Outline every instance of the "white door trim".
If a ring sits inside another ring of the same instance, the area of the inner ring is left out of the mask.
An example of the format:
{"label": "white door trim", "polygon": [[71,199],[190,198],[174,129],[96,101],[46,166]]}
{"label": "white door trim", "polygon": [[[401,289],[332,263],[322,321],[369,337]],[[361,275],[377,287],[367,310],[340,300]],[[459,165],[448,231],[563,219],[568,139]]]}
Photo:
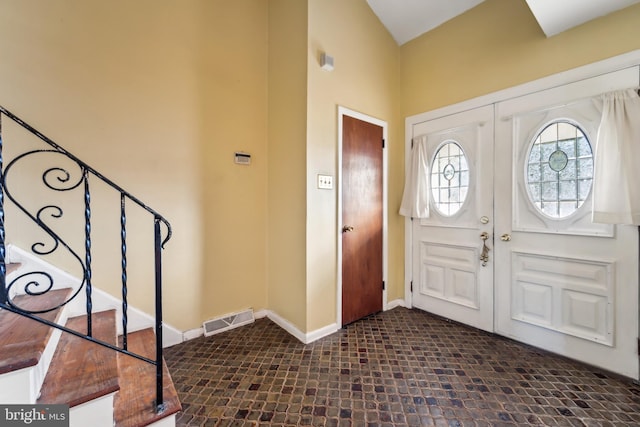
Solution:
{"label": "white door trim", "polygon": [[[635,50],[627,53],[549,76],[509,88],[430,111],[407,117],[405,121],[405,171],[408,170],[411,148],[411,141],[414,135],[414,127],[423,122],[489,105],[560,86],[620,70],[640,65],[640,50]],[[411,289],[412,275],[412,232],[411,219],[406,217],[405,224],[405,305],[410,308],[413,306]]]}
{"label": "white door trim", "polygon": [[338,154],[337,179],[335,184],[337,189],[337,228],[336,232],[337,250],[337,292],[336,325],[342,325],[342,239],[341,231],[342,229],[342,189],[341,185],[342,179],[343,117],[347,116],[373,124],[382,127],[385,144],[383,151],[383,186],[382,190],[383,194],[383,219],[382,223],[383,231],[383,247],[382,262],[383,280],[387,285],[383,291],[383,295],[382,300],[383,310],[387,310],[388,262],[388,151],[389,146],[388,135],[388,126],[387,122],[373,117],[357,111],[352,110],[342,106],[338,106]]}

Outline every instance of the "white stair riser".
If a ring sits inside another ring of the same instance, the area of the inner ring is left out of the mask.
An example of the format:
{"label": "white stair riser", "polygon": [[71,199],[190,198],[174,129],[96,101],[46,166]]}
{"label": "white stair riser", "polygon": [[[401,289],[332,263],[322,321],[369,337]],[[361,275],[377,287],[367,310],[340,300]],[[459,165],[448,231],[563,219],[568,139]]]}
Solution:
{"label": "white stair riser", "polygon": [[149,424],[149,427],[175,427],[176,425],[176,418],[175,413],[174,415],[167,417],[166,417],[151,424]]}
{"label": "white stair riser", "polygon": [[70,427],[113,427],[114,423],[113,417],[114,399],[115,392],[107,395],[70,408]]}
{"label": "white stair riser", "polygon": [[[35,404],[38,397],[40,390],[58,344],[62,331],[54,328],[47,343],[44,351],[39,361],[36,365],[12,372],[0,375],[0,402],[4,403],[27,404]],[[59,323],[62,324],[66,323],[67,318],[65,309],[63,308],[60,315]]]}
{"label": "white stair riser", "polygon": [[4,404],[16,404],[35,403],[31,396],[31,390],[34,382],[33,377],[33,367],[31,367],[7,373],[0,375],[0,401]]}
{"label": "white stair riser", "polygon": [[[60,329],[53,328],[51,335],[39,362],[34,368],[31,398],[30,402],[34,404],[38,397],[43,383],[49,368],[62,333]],[[59,323],[64,325],[67,319],[66,310],[63,308],[60,315]]]}

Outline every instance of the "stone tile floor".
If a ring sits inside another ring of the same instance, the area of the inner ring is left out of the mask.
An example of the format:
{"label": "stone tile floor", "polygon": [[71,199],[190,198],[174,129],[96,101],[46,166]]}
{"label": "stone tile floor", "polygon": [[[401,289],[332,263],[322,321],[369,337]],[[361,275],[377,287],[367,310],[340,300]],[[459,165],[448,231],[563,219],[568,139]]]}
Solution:
{"label": "stone tile floor", "polygon": [[166,349],[166,359],[183,406],[183,412],[178,415],[177,426],[512,426],[519,425],[558,426],[640,426],[640,386],[633,383],[521,344],[433,316],[418,310],[396,308],[352,324],[334,334],[307,345],[301,343],[268,319],[259,319],[253,324],[207,338],[203,337]]}

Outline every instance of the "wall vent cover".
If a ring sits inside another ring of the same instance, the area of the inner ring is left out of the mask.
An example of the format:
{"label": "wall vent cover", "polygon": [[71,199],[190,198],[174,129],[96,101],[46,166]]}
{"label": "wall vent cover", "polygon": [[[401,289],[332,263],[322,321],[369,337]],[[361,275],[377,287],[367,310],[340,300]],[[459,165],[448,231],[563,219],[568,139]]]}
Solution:
{"label": "wall vent cover", "polygon": [[204,335],[208,336],[216,334],[238,327],[249,324],[255,321],[252,308],[244,311],[226,315],[203,322]]}

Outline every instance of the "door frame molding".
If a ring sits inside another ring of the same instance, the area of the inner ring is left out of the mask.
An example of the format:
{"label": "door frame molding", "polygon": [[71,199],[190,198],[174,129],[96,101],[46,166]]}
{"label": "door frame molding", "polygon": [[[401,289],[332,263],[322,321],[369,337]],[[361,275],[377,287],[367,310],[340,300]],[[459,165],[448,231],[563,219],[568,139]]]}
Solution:
{"label": "door frame molding", "polygon": [[[411,146],[415,126],[427,121],[490,105],[494,105],[500,102],[546,90],[628,68],[640,65],[640,49],[610,58],[585,65],[488,94],[457,103],[407,117],[405,121],[405,171],[409,169]],[[412,239],[412,218],[405,218],[405,306],[409,308],[413,307],[411,287],[412,278]],[[500,120],[497,116],[494,120]]]}
{"label": "door frame molding", "polygon": [[340,328],[342,324],[342,257],[343,259],[341,230],[342,228],[342,167],[343,133],[343,117],[347,116],[373,124],[382,127],[385,144],[383,151],[382,167],[383,179],[382,185],[383,205],[382,209],[383,213],[382,225],[383,239],[382,269],[385,288],[382,292],[382,307],[383,311],[387,311],[388,265],[388,153],[389,149],[388,130],[388,126],[387,122],[360,112],[338,105],[338,158],[336,188],[337,188],[337,227],[336,231],[337,253],[337,267],[336,276],[337,290],[336,323]]}

